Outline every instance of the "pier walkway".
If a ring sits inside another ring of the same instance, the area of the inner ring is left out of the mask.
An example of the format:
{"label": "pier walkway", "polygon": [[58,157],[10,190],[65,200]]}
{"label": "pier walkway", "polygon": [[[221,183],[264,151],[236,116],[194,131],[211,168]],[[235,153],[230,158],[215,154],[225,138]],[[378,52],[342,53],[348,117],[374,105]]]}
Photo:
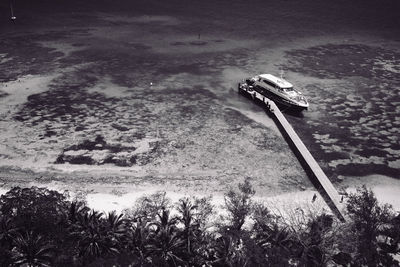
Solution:
{"label": "pier walkway", "polygon": [[282,133],[289,143],[293,148],[295,153],[306,170],[307,173],[313,177],[315,181],[312,181],[319,191],[324,198],[327,204],[338,218],[343,221],[345,220],[342,210],[342,205],[340,202],[340,197],[337,191],[329,179],[325,174],[309,151],[277,106],[272,100],[266,99],[265,98],[265,102],[272,116],[275,120]]}

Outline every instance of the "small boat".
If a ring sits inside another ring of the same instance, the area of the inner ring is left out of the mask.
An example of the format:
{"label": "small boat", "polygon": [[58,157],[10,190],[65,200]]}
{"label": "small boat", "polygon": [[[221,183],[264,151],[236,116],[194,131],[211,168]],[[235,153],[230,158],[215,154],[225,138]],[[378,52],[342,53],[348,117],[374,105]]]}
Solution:
{"label": "small boat", "polygon": [[238,88],[240,92],[244,91],[248,93],[252,96],[254,100],[258,99],[265,103],[265,98],[267,98],[285,106],[295,109],[303,110],[309,108],[309,104],[305,96],[303,96],[301,92],[295,89],[293,85],[287,81],[283,79],[270,74],[261,74],[245,80],[241,83],[239,83]]}
{"label": "small boat", "polygon": [[10,17],[11,21],[15,21],[16,20],[16,16],[14,16],[14,14],[13,5],[11,4],[13,4],[11,0],[10,3],[11,19]]}

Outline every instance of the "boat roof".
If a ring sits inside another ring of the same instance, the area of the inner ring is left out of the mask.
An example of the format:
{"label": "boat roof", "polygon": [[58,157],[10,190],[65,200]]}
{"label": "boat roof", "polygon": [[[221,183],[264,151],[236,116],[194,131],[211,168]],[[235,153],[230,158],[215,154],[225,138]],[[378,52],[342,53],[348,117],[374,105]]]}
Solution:
{"label": "boat roof", "polygon": [[260,74],[258,76],[264,79],[266,79],[274,83],[280,87],[283,88],[288,88],[293,87],[293,85],[285,80],[281,78],[279,78],[271,74]]}

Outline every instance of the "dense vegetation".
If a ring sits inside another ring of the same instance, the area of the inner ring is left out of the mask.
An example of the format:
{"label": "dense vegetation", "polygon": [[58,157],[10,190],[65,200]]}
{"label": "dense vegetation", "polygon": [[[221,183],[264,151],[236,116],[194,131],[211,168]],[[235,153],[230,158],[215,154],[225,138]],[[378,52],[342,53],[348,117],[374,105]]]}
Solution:
{"label": "dense vegetation", "polygon": [[400,215],[394,212],[389,205],[380,205],[372,192],[364,187],[358,189],[357,193],[348,196],[347,207],[347,223],[338,222],[331,214],[305,214],[299,209],[299,216],[292,220],[286,216],[279,216],[273,213],[264,205],[253,201],[254,190],[247,179],[235,190],[231,190],[225,194],[224,214],[217,215],[208,198],[181,198],[178,203],[173,203],[162,193],[142,197],[123,215],[112,212],[105,214],[89,209],[82,200],[70,201],[67,196],[45,188],[22,188],[16,187],[0,197],[0,266],[324,266],[328,265],[359,266],[395,266],[399,263],[392,256],[399,255],[400,229]]}

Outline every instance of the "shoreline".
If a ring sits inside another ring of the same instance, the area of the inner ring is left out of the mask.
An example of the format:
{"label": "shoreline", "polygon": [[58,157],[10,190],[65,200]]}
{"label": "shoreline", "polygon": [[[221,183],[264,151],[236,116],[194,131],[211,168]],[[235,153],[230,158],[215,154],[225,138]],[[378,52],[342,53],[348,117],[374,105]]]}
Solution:
{"label": "shoreline", "polygon": [[[164,185],[156,185],[152,184],[151,187],[145,184],[140,185],[126,184],[118,184],[90,183],[77,185],[54,181],[49,183],[42,183],[32,182],[21,187],[30,187],[32,186],[43,187],[63,193],[66,192],[72,199],[77,196],[85,198],[89,207],[99,211],[108,212],[114,210],[120,212],[133,206],[136,200],[141,197],[159,192],[165,192],[167,197],[171,199],[173,204],[181,198],[190,196],[203,197],[212,197],[212,203],[218,209],[223,203],[223,195],[230,187],[226,187],[223,191],[196,192],[192,189],[188,189],[179,191],[169,188]],[[323,210],[330,212],[329,208],[315,189],[311,188],[305,188],[303,189],[275,192],[268,195],[264,195],[257,191],[254,197],[254,201],[266,203],[273,211],[280,212],[288,212],[293,211],[297,208],[301,208],[318,212]],[[349,193],[355,193],[357,187],[365,185],[373,191],[378,200],[381,205],[386,204],[392,205],[395,211],[400,212],[400,200],[397,196],[397,193],[400,188],[400,180],[386,176],[376,174],[363,177],[347,177],[339,184],[335,184],[340,194]],[[12,186],[4,185],[0,187],[0,195],[6,193]],[[318,195],[316,203],[310,202],[314,194]]]}

